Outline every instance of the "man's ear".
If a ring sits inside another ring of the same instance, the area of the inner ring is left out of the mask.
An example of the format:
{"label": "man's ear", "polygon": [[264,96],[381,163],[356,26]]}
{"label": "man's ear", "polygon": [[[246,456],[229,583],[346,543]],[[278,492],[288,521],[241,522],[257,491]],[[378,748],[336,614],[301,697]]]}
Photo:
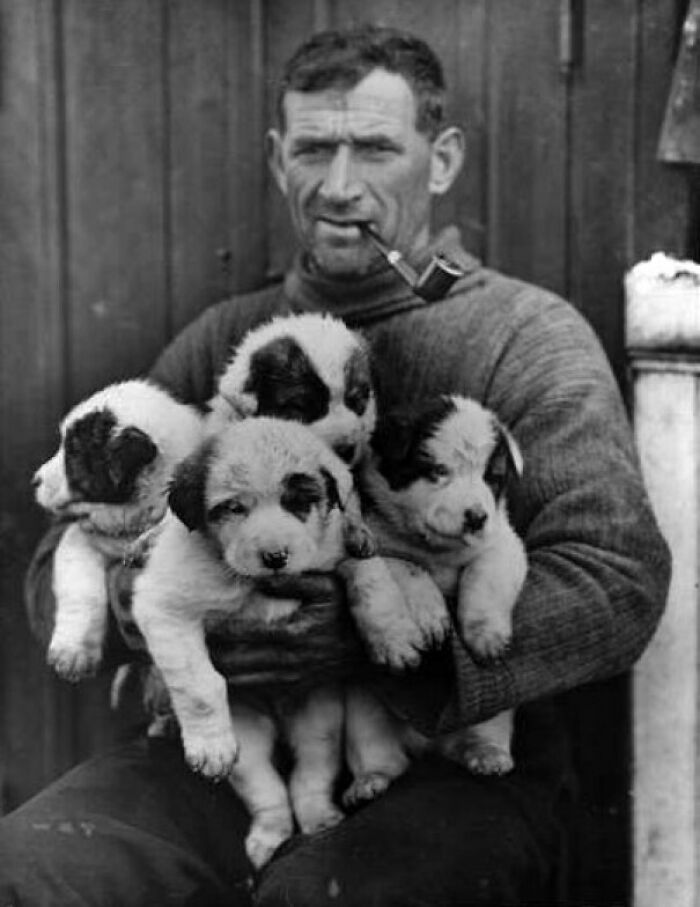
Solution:
{"label": "man's ear", "polygon": [[268,166],[282,194],[286,196],[287,192],[287,184],[286,171],[284,161],[282,137],[278,130],[273,128],[268,131],[266,137],[266,147]]}
{"label": "man's ear", "polygon": [[431,169],[429,187],[430,192],[434,195],[443,195],[451,188],[463,165],[465,152],[465,139],[462,130],[456,127],[449,127],[441,132],[433,141],[431,148]]}

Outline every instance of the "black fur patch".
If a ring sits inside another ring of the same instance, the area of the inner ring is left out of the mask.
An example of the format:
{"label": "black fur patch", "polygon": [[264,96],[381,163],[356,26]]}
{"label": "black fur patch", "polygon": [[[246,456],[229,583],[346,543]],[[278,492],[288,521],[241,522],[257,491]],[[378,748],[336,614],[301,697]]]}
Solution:
{"label": "black fur patch", "polygon": [[392,411],[382,417],[371,441],[372,447],[378,458],[378,468],[393,491],[404,489],[420,478],[431,479],[436,477],[436,465],[424,448],[425,442],[434,435],[438,426],[457,409],[450,398],[445,396],[431,402],[421,408],[412,410],[404,409]]}
{"label": "black fur patch", "polygon": [[497,439],[496,445],[490,457],[485,470],[484,479],[491,489],[496,501],[506,492],[514,480],[518,478],[516,466],[507,440],[503,431],[496,422],[494,426]]}
{"label": "black fur patch", "polygon": [[258,402],[257,415],[271,416],[310,424],[324,417],[328,412],[330,397],[329,389],[316,372],[312,363],[294,339],[290,337],[282,337],[269,343],[251,356],[250,373],[243,390],[255,396]]}
{"label": "black fur patch", "polygon": [[281,507],[304,522],[309,514],[312,507],[324,501],[324,491],[316,477],[303,473],[290,473],[283,479],[283,489],[280,499]]}
{"label": "black fur patch", "polygon": [[175,515],[189,530],[202,529],[206,526],[205,488],[212,448],[212,443],[208,442],[203,444],[192,454],[177,466],[171,479],[168,496],[168,505]]}
{"label": "black fur patch", "polygon": [[364,349],[360,348],[353,352],[346,362],[344,370],[345,384],[344,402],[348,409],[361,416],[367,408],[371,391],[369,359]]}
{"label": "black fur patch", "polygon": [[87,414],[68,427],[64,440],[65,466],[67,481],[72,491],[84,501],[119,504],[130,502],[134,493],[136,482],[142,469],[156,458],[158,449],[149,436],[136,427],[128,426],[115,433],[117,420],[112,411],[107,408]]}

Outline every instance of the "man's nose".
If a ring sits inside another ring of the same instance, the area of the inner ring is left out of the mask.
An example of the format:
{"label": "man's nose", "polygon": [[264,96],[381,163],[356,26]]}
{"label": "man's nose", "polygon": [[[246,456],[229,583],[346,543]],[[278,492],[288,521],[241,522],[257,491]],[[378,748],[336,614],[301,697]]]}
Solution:
{"label": "man's nose", "polygon": [[358,199],[361,193],[361,187],[354,175],[351,148],[345,144],[340,144],[336,149],[319,190],[322,199],[327,202],[338,204],[344,204]]}

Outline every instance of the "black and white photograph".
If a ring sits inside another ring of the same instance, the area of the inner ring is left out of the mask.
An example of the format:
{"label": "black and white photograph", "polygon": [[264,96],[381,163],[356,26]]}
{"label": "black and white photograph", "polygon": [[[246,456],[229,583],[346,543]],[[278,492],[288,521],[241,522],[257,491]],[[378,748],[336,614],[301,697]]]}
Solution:
{"label": "black and white photograph", "polygon": [[700,0],[0,0],[0,907],[700,907]]}

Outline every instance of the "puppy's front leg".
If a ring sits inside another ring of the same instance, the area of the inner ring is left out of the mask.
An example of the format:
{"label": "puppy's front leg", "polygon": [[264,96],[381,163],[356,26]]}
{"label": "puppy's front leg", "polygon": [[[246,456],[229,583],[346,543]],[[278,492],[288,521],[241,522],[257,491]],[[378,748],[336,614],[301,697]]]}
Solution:
{"label": "puppy's front leg", "polygon": [[462,639],[476,658],[486,661],[503,656],[509,645],[512,633],[512,613],[527,573],[527,561],[522,543],[505,519],[503,524],[467,566],[462,569],[459,581],[457,616]]}
{"label": "puppy's front leg", "polygon": [[72,681],[94,674],[100,664],[107,619],[107,598],[104,558],[93,546],[78,524],[74,523],[67,528],[56,549],[54,556],[53,589],[56,601],[55,624],[46,659],[62,678]]}
{"label": "puppy's front leg", "polygon": [[512,710],[506,710],[483,722],[451,732],[438,738],[434,746],[443,756],[462,765],[475,774],[505,774],[513,769],[514,763],[511,753],[511,744],[514,714]]}
{"label": "puppy's front leg", "polygon": [[343,795],[343,803],[347,806],[356,806],[363,802],[372,800],[384,793],[394,779],[400,776],[408,768],[409,760],[404,742],[408,729],[405,723],[394,717],[370,691],[359,685],[350,685],[346,691],[346,712],[345,719],[346,741],[346,759],[354,779]]}
{"label": "puppy's front leg", "polygon": [[172,700],[172,705],[180,726],[186,759],[193,769],[212,779],[222,779],[230,774],[238,756],[238,746],[234,733],[228,705],[226,680],[213,667],[206,647],[202,621],[195,616],[189,619],[183,614],[164,613],[157,608],[149,617],[140,610],[137,619],[152,658],[161,673]]}
{"label": "puppy's front leg", "polygon": [[341,744],[343,728],[343,696],[339,687],[330,685],[312,691],[285,721],[288,740],[294,753],[295,761],[290,780],[290,794],[296,818],[303,833],[310,834],[333,827],[344,818],[343,812],[332,802],[333,787],[340,769],[342,759]]}
{"label": "puppy's front leg", "polygon": [[443,595],[431,575],[421,567],[407,560],[391,557],[384,557],[385,562],[394,580],[402,592],[407,610],[423,635],[423,648],[439,645],[444,641],[452,626],[448,609]]}
{"label": "puppy's front leg", "polygon": [[423,630],[418,626],[409,612],[402,592],[383,558],[376,556],[366,559],[349,558],[338,564],[337,571],[344,581],[351,613],[359,632],[369,651],[370,656],[375,662],[399,669],[418,666],[422,651],[427,646]]}
{"label": "puppy's front leg", "polygon": [[246,806],[251,816],[251,823],[245,843],[246,853],[257,870],[267,863],[277,848],[293,834],[293,817],[286,785],[273,765],[273,750],[275,739],[275,725],[269,716],[234,700],[231,705],[231,716],[239,732],[241,743],[240,757],[229,777],[230,783]]}

